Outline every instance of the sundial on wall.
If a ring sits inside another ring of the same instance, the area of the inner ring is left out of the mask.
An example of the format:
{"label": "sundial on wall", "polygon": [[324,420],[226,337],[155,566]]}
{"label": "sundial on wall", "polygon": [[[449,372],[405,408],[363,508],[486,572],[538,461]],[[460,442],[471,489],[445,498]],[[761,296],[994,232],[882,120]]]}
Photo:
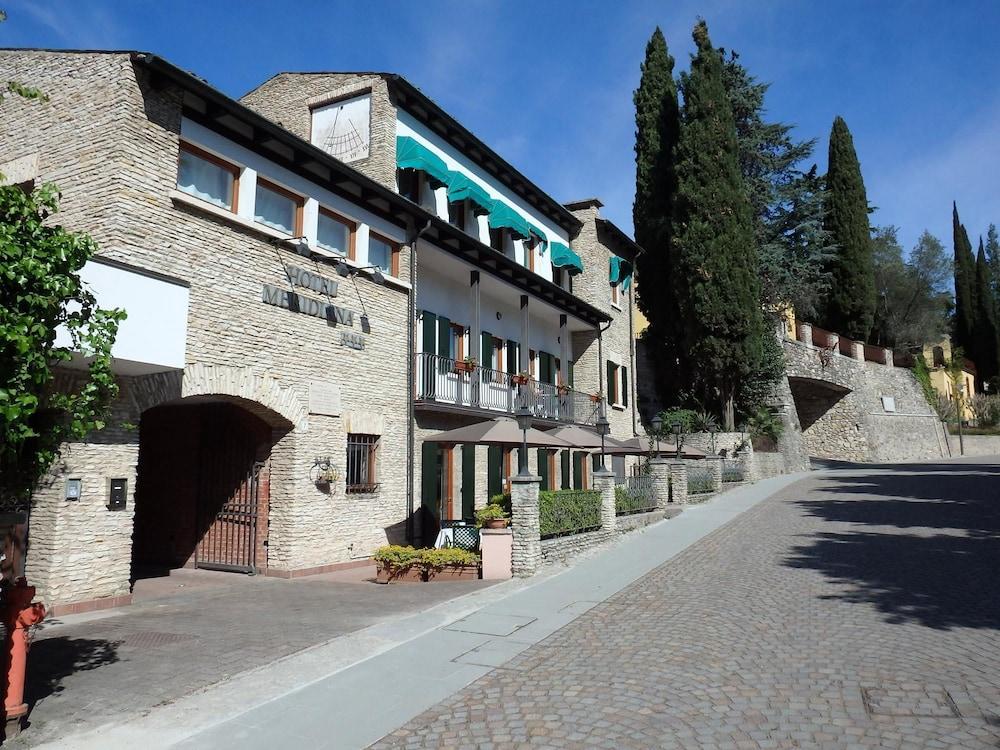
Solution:
{"label": "sundial on wall", "polygon": [[367,157],[369,153],[370,129],[370,93],[348,99],[342,100],[314,109],[312,113],[312,143],[342,161],[348,162]]}

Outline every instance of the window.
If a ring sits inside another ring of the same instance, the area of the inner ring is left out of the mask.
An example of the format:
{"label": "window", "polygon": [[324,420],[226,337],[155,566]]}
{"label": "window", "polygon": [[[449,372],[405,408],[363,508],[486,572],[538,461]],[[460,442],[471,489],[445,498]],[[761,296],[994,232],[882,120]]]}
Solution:
{"label": "window", "polygon": [[466,199],[460,201],[450,202],[448,205],[448,211],[449,223],[465,231],[468,211],[468,207]]}
{"label": "window", "polygon": [[264,225],[291,235],[300,235],[301,231],[303,199],[277,186],[258,178],[256,188],[255,221]]}
{"label": "window", "polygon": [[523,266],[534,272],[534,265],[535,250],[538,245],[539,240],[533,236],[523,241]]}
{"label": "window", "polygon": [[346,491],[350,493],[368,493],[375,492],[379,486],[376,480],[376,463],[379,441],[379,435],[357,434],[348,434],[347,441],[347,458]]}
{"label": "window", "polygon": [[622,407],[628,407],[628,381],[627,368],[616,364],[607,360],[607,393],[608,403]]}
{"label": "window", "polygon": [[354,241],[356,225],[348,220],[341,217],[326,209],[321,207],[319,211],[317,230],[317,244],[321,247],[332,252],[354,259]]}
{"label": "window", "polygon": [[504,254],[506,246],[506,239],[507,231],[504,227],[496,228],[490,227],[489,231],[490,243],[490,247]]}
{"label": "window", "polygon": [[399,169],[397,172],[397,182],[399,194],[417,204],[421,203],[422,172],[412,169]]}
{"label": "window", "polygon": [[239,168],[215,156],[187,143],[181,143],[178,162],[177,188],[186,193],[236,213],[237,208]]}
{"label": "window", "polygon": [[391,276],[399,276],[398,261],[399,249],[396,244],[371,232],[369,238],[368,265],[379,267],[383,272]]}
{"label": "window", "polygon": [[564,287],[564,278],[565,274],[562,268],[553,266],[552,269],[552,279],[553,283],[562,288]]}

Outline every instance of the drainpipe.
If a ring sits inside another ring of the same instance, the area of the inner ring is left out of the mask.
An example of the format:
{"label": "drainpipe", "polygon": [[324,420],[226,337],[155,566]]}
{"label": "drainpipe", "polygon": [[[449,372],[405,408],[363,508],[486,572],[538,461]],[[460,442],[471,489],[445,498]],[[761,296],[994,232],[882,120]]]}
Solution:
{"label": "drainpipe", "polygon": [[406,485],[406,505],[407,509],[406,526],[407,540],[412,543],[415,535],[414,522],[414,493],[413,482],[414,474],[413,465],[415,454],[415,413],[414,404],[415,382],[415,340],[416,298],[417,241],[432,226],[429,218],[423,228],[414,232],[409,239],[410,253],[410,270],[409,275],[410,291],[408,296],[407,349],[407,382],[408,398]]}

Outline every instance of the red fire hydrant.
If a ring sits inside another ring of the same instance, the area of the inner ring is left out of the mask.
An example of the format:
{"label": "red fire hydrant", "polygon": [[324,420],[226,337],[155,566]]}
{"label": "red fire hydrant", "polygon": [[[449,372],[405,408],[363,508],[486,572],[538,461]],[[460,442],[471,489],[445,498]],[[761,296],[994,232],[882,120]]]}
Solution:
{"label": "red fire hydrant", "polygon": [[23,719],[29,709],[24,701],[24,693],[28,639],[28,628],[40,622],[45,616],[44,604],[31,602],[37,590],[32,586],[28,586],[24,578],[20,578],[11,586],[5,587],[3,604],[1,612],[6,627],[7,639],[5,646],[6,663],[4,672],[6,680],[4,694],[4,708],[6,723],[7,737],[14,737],[20,730]]}

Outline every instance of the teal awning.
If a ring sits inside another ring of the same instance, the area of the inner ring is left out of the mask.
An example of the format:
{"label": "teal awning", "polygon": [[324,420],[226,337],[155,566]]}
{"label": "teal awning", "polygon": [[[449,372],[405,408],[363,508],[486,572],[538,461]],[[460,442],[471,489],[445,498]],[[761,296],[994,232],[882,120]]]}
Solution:
{"label": "teal awning", "polygon": [[554,241],[551,245],[551,262],[553,266],[560,267],[566,267],[571,275],[575,275],[582,272],[584,268],[582,261],[578,255],[567,246]]}
{"label": "teal awning", "polygon": [[611,284],[621,284],[622,291],[627,291],[631,284],[633,269],[632,263],[625,259],[618,256],[612,255],[610,259],[609,272],[609,279]]}
{"label": "teal awning", "polygon": [[507,228],[519,239],[525,239],[529,236],[530,230],[528,222],[505,203],[499,200],[494,200],[490,209],[489,220],[489,224],[490,228]]}
{"label": "teal awning", "polygon": [[451,173],[441,158],[409,136],[397,136],[396,143],[396,156],[397,166],[402,169],[414,169],[424,172],[430,180],[433,187],[448,186]]}
{"label": "teal awning", "polygon": [[448,202],[455,202],[467,199],[473,204],[473,211],[477,214],[489,213],[493,205],[493,201],[483,188],[461,172],[450,171],[447,192]]}
{"label": "teal awning", "polygon": [[530,234],[539,240],[540,248],[540,252],[544,254],[548,241],[543,230],[530,222],[527,222]]}

